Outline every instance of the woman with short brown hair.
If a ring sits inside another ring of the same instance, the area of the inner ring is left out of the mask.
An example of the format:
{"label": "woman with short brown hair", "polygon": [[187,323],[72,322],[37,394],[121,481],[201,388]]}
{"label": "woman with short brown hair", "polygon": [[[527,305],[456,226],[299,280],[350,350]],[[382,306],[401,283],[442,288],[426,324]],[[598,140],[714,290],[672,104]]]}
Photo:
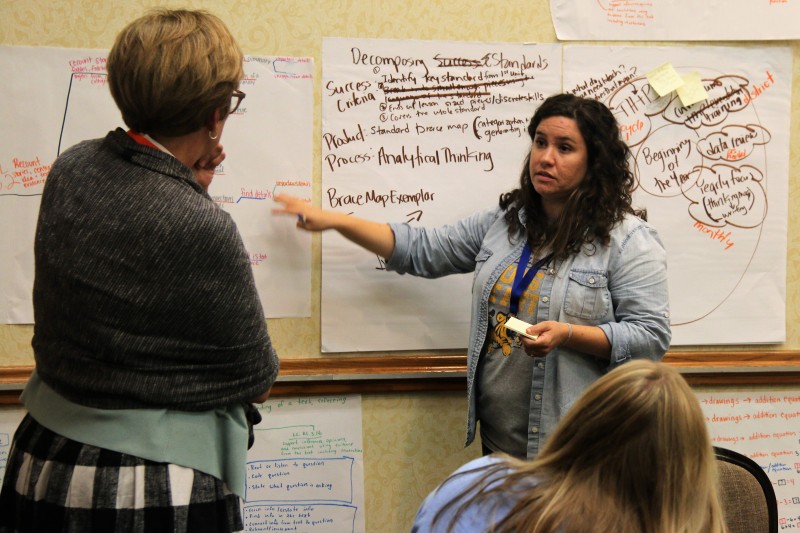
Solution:
{"label": "woman with short brown hair", "polygon": [[118,35],[107,62],[110,90],[129,129],[111,131],[105,138],[82,142],[61,154],[52,167],[42,197],[35,241],[34,326],[33,345],[36,367],[21,398],[28,412],[15,435],[0,496],[0,531],[119,531],[222,532],[243,530],[240,503],[244,493],[246,456],[252,425],[260,417],[251,402],[263,402],[278,373],[278,359],[271,344],[248,256],[234,222],[206,193],[216,169],[225,156],[220,140],[226,121],[241,103],[242,52],[221,20],[207,12],[162,9],[133,21]]}

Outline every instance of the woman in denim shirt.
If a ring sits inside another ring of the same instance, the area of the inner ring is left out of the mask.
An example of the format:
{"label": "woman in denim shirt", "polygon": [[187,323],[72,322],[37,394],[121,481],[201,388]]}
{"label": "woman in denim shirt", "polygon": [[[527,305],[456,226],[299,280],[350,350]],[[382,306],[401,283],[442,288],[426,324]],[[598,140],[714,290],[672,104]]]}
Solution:
{"label": "woman in denim shirt", "polygon": [[[546,99],[536,111],[527,129],[533,142],[517,188],[500,196],[499,205],[447,226],[423,229],[405,224],[382,224],[312,207],[302,200],[281,194],[275,198],[283,207],[276,211],[300,216],[297,226],[310,231],[336,229],[346,238],[387,259],[387,269],[429,278],[474,271],[470,335],[468,350],[468,407],[467,446],[474,439],[477,419],[481,421],[480,430],[484,454],[499,451],[518,457],[534,458],[549,432],[587,386],[609,370],[633,358],[661,359],[670,344],[666,252],[656,232],[631,206],[635,180],[628,166],[629,147],[620,139],[618,124],[609,109],[600,102],[563,93]],[[504,325],[513,316],[532,325],[525,331],[536,340],[515,334]]]}

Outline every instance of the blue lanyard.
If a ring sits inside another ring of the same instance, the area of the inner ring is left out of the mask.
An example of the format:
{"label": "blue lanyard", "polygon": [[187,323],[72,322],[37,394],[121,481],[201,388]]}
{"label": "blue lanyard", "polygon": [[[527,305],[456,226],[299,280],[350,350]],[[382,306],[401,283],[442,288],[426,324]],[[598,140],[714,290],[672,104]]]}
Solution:
{"label": "blue lanyard", "polygon": [[552,254],[549,254],[537,262],[524,272],[531,255],[530,243],[526,242],[523,249],[517,268],[514,281],[512,287],[510,302],[510,313],[515,316],[517,315],[521,296],[528,287],[538,272],[551,258]]}

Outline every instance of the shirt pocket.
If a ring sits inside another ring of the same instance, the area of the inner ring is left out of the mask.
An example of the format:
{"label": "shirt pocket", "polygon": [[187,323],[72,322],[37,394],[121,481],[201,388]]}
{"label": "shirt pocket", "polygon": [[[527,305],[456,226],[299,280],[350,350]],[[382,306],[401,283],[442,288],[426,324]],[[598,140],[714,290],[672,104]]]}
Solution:
{"label": "shirt pocket", "polygon": [[608,289],[608,277],[605,272],[588,270],[571,270],[569,274],[569,281],[566,292],[564,307],[564,311],[566,315],[586,320],[593,321],[603,319],[609,311],[611,298]]}

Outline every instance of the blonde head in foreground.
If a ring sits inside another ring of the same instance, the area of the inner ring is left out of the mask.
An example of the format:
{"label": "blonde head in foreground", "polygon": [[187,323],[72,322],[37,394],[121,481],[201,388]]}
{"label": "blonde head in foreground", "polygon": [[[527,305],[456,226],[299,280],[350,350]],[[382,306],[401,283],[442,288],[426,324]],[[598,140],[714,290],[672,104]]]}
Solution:
{"label": "blonde head in foreground", "polygon": [[[530,462],[509,458],[504,462],[486,467],[486,475],[442,510],[462,509],[504,494],[518,502],[508,515],[494,526],[494,532],[576,533],[612,532],[623,533],[723,533],[725,526],[717,494],[716,461],[702,410],[692,390],[679,373],[665,364],[646,360],[634,360],[618,367],[592,384],[576,402],[551,435],[536,459]],[[483,483],[492,473],[510,466],[512,472],[487,489]]]}

